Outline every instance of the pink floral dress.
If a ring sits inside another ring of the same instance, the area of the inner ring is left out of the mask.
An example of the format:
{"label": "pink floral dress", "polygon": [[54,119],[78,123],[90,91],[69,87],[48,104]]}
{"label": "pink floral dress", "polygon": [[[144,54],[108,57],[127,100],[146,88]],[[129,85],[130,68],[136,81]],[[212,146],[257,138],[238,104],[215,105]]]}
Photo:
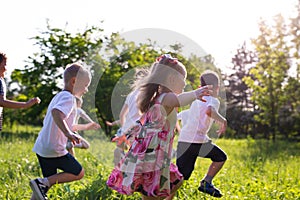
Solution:
{"label": "pink floral dress", "polygon": [[165,95],[163,93],[148,112],[143,115],[141,119],[145,121],[144,125],[138,124],[130,129],[127,134],[133,135],[135,138],[129,150],[125,156],[113,170],[107,181],[107,185],[121,194],[130,195],[135,192],[139,192],[146,196],[157,197],[168,197],[173,187],[180,182],[183,178],[182,174],[178,170],[177,166],[171,163],[171,157],[174,134],[174,129],[177,118],[175,109],[166,118],[164,108],[159,104]]}

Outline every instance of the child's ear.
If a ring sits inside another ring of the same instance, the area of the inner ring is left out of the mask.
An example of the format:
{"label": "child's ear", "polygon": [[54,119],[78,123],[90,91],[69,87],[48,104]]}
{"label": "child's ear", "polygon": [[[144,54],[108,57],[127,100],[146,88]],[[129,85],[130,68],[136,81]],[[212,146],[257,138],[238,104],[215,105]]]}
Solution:
{"label": "child's ear", "polygon": [[76,81],[76,77],[72,77],[70,81],[73,86],[74,86]]}

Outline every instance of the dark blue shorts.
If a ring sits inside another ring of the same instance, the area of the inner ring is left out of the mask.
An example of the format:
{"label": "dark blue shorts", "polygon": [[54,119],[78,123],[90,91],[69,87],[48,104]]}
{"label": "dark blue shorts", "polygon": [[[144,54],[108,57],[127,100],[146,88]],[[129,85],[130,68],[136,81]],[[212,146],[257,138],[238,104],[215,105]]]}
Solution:
{"label": "dark blue shorts", "polygon": [[179,170],[183,175],[185,180],[188,180],[192,173],[194,169],[194,167],[197,157],[209,158],[214,162],[223,162],[227,160],[227,156],[224,151],[210,141],[211,142],[203,143],[204,144],[194,143],[178,142],[177,151],[177,155],[176,164]]}
{"label": "dark blue shorts", "polygon": [[48,158],[42,157],[37,154],[36,154],[38,158],[40,166],[42,170],[42,173],[44,177],[48,177],[52,175],[57,174],[57,170],[59,169],[63,171],[63,172],[70,173],[77,176],[78,175],[79,175],[82,170],[82,168],[81,164],[69,153],[64,156],[52,158]]}

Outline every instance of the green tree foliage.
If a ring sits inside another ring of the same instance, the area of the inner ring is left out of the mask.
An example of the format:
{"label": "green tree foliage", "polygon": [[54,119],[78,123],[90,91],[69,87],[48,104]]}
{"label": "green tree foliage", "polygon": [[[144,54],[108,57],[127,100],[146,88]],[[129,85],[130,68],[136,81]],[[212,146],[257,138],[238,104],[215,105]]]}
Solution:
{"label": "green tree foliage", "polygon": [[253,90],[251,99],[258,107],[259,113],[254,116],[255,120],[267,126],[268,130],[265,133],[265,137],[275,139],[276,133],[279,133],[279,108],[283,105],[284,85],[288,76],[288,70],[290,69],[289,56],[289,48],[286,42],[287,30],[284,18],[280,15],[275,16],[275,26],[269,26],[263,21],[259,24],[260,34],[258,38],[251,40],[255,46],[256,53],[258,56],[258,63],[250,71],[250,76],[245,77],[245,82]]}
{"label": "green tree foliage", "polygon": [[[110,135],[111,127],[106,126],[105,122],[106,120],[110,121],[118,119],[118,116],[126,97],[131,90],[131,85],[135,78],[134,68],[145,67],[149,67],[155,59],[159,54],[159,52],[153,49],[153,47],[149,44],[139,44],[138,46],[132,42],[127,42],[116,33],[113,33],[107,41],[107,45],[104,52],[102,56],[107,57],[106,61],[107,60],[103,74],[100,78],[97,85],[95,94],[96,98],[95,106],[97,110],[97,115],[100,120],[102,127],[105,131],[106,135]],[[117,116],[113,116],[113,111],[117,115]]]}
{"label": "green tree foliage", "polygon": [[79,61],[85,61],[89,56],[94,54],[94,52],[98,52],[102,44],[103,39],[101,38],[103,29],[92,27],[85,30],[81,33],[72,34],[63,29],[53,28],[48,23],[47,30],[32,38],[40,51],[29,57],[28,60],[28,65],[23,69],[14,70],[11,77],[13,82],[17,82],[20,88],[20,92],[25,94],[29,97],[38,96],[42,99],[41,104],[33,109],[27,109],[26,114],[27,120],[31,122],[40,124],[47,107],[54,94],[61,90],[62,80],[62,73],[67,64]]}
{"label": "green tree foliage", "polygon": [[228,105],[227,110],[227,114],[228,126],[234,131],[233,135],[236,137],[246,136],[250,134],[255,137],[253,130],[255,125],[253,119],[254,105],[250,98],[252,94],[251,89],[247,85],[243,79],[245,76],[250,76],[249,71],[255,65],[257,61],[257,57],[254,52],[247,49],[246,43],[244,43],[237,51],[232,60],[232,65],[231,69],[234,71],[230,74],[225,74],[224,77],[227,83],[226,88],[226,97]]}

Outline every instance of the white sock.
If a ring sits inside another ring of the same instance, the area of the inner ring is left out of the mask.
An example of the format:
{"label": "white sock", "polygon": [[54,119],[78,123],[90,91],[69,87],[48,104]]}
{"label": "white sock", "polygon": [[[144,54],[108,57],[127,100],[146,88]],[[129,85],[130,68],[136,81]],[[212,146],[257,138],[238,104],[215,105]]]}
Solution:
{"label": "white sock", "polygon": [[47,178],[38,178],[39,181],[45,185],[49,187],[50,187],[50,184]]}

